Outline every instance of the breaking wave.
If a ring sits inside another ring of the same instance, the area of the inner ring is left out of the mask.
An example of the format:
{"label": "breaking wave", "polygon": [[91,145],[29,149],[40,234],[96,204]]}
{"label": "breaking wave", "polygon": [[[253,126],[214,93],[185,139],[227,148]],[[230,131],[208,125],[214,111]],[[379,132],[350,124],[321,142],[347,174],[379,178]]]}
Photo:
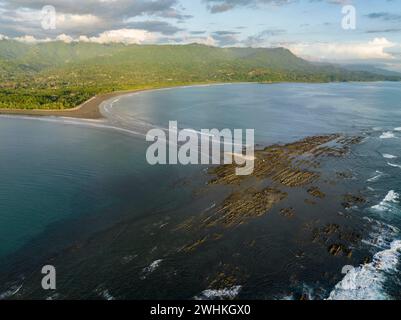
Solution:
{"label": "breaking wave", "polygon": [[394,159],[398,157],[390,154],[382,154],[383,157],[387,159]]}
{"label": "breaking wave", "polygon": [[[401,255],[401,240],[399,240],[399,229],[391,225],[366,217],[364,219],[371,223],[372,230],[368,239],[364,239],[363,243],[379,251],[375,253],[371,262],[355,268],[351,268],[341,281],[336,285],[329,295],[328,300],[389,300],[393,298],[387,293],[386,282],[389,277],[399,272],[398,267]],[[396,209],[399,202],[400,195],[391,189],[380,203],[370,208],[375,211],[384,212],[391,212]]]}
{"label": "breaking wave", "polygon": [[395,164],[388,162],[387,164],[392,167],[394,167],[401,168],[401,165],[397,164]]}
{"label": "breaking wave", "polygon": [[393,132],[389,131],[387,132],[383,132],[381,136],[380,135],[380,139],[387,139],[394,138],[395,136]]}
{"label": "breaking wave", "polygon": [[401,240],[394,240],[391,244],[389,249],[381,251],[375,254],[372,262],[350,270],[344,278],[338,283],[330,294],[328,300],[388,300],[392,298],[385,292],[385,283],[388,275],[397,272],[397,268],[401,252]]}
{"label": "breaking wave", "polygon": [[142,280],[146,279],[148,275],[154,272],[160,265],[163,260],[164,259],[160,259],[153,262],[148,266],[146,267],[142,270],[143,274],[141,278]]}
{"label": "breaking wave", "polygon": [[228,287],[230,288],[218,289],[209,289],[202,291],[200,295],[193,297],[197,300],[214,300],[218,299],[223,300],[231,300],[237,297],[242,288],[242,286],[237,285],[239,286]]}
{"label": "breaking wave", "polygon": [[380,171],[376,171],[374,176],[371,178],[367,179],[367,182],[374,182],[380,179],[384,174],[384,173]]}
{"label": "breaking wave", "polygon": [[13,296],[18,293],[21,289],[23,285],[14,285],[8,290],[2,293],[0,293],[0,300],[8,299],[9,298]]}
{"label": "breaking wave", "polygon": [[399,200],[399,194],[393,190],[392,190],[388,192],[388,193],[382,201],[377,205],[372,206],[371,208],[378,211],[384,211],[389,210],[390,212],[393,208],[394,210],[394,204],[395,204],[399,203],[398,198]]}

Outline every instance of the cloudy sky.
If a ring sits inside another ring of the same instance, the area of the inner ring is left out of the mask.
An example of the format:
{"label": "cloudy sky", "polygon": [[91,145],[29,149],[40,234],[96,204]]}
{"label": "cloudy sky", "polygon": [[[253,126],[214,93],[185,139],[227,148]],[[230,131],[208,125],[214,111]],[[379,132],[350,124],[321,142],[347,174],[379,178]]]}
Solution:
{"label": "cloudy sky", "polygon": [[[370,63],[376,63],[401,71],[401,0],[0,0],[0,39],[11,38],[28,42],[59,40],[68,42],[72,41],[143,43],[155,43],[159,44],[174,43],[180,44],[196,42],[216,46],[287,47],[295,53],[309,60]],[[356,11],[356,22],[355,29],[343,29],[342,24],[344,15],[342,11],[345,5],[352,5]],[[55,16],[51,14],[55,8]]]}

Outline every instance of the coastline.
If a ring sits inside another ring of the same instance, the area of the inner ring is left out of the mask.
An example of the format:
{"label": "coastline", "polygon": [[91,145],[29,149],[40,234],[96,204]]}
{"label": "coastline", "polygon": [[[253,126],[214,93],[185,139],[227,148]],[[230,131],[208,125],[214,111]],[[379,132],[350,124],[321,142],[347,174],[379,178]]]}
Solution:
{"label": "coastline", "polygon": [[102,103],[108,100],[119,96],[147,91],[164,90],[177,88],[181,88],[197,86],[222,85],[237,84],[246,84],[244,83],[252,84],[257,82],[211,82],[209,83],[203,83],[183,84],[167,86],[145,88],[128,90],[118,91],[96,95],[78,106],[73,108],[61,110],[57,109],[0,109],[0,115],[41,116],[48,116],[65,117],[92,120],[97,120],[104,119],[104,117],[100,110],[100,107]]}
{"label": "coastline", "polygon": [[[60,299],[80,298],[74,295],[80,288],[90,288],[90,280],[86,283],[85,275],[93,273],[93,266],[102,265],[100,277],[107,280],[107,274],[128,273],[133,287],[142,289],[136,292],[119,290],[128,279],[123,277],[119,283],[112,279],[87,292],[91,298],[100,299],[105,292],[120,299],[145,298],[140,294],[149,292],[148,298],[155,298],[153,289],[161,279],[169,286],[165,292],[178,292],[186,297],[201,296],[205,290],[221,291],[243,286],[240,298],[312,299],[340,298],[355,292],[347,292],[342,284],[350,283],[340,271],[343,266],[355,265],[356,278],[351,280],[357,285],[361,284],[360,274],[367,274],[375,279],[385,279],[386,275],[370,261],[386,262],[381,259],[382,254],[394,257],[393,246],[378,247],[378,239],[393,240],[397,250],[399,237],[390,228],[371,218],[371,207],[386,207],[393,202],[386,202],[383,191],[398,190],[397,186],[389,185],[371,184],[377,191],[365,189],[367,182],[381,170],[383,175],[399,170],[388,165],[381,153],[374,150],[380,135],[390,128],[367,131],[362,142],[370,144],[357,151],[348,149],[362,141],[334,134],[314,133],[301,140],[281,144],[279,139],[257,147],[254,176],[247,181],[233,177],[233,166],[219,166],[203,173],[207,177],[208,184],[199,179],[200,188],[194,191],[193,207],[182,206],[181,210],[175,209],[141,219],[130,216],[120,224],[112,222],[106,232],[82,234],[84,239],[69,247],[57,257],[56,265],[67,266],[61,272],[67,275],[68,286],[60,282]],[[39,267],[36,272],[27,265],[23,272],[16,272],[16,289],[0,288],[0,294],[10,292],[16,298],[48,298],[45,292],[34,291],[38,282],[35,277],[28,277],[20,288],[19,274],[40,274]],[[172,269],[176,272],[190,270],[195,265],[200,265],[194,273],[199,281],[193,284],[194,290],[178,291],[171,279]],[[179,182],[165,183],[169,188],[189,188],[197,176],[184,176]],[[375,168],[353,165],[366,159],[365,150],[372,150]],[[133,175],[121,182],[121,190],[135,190],[137,181]],[[59,229],[50,229],[51,232],[75,235],[70,230],[76,226],[72,220],[70,227],[63,221]],[[81,256],[91,257],[79,275],[67,270],[81,270]],[[282,277],[274,270],[281,265],[290,265]],[[43,239],[43,248],[47,248],[49,230],[36,238]],[[254,273],[268,275],[264,280],[265,286],[260,286],[260,277],[251,278]],[[315,279],[305,275],[311,267],[317,270]],[[40,261],[40,265],[56,263],[51,255],[48,260]],[[154,261],[159,268],[153,276],[150,271]],[[379,280],[376,295],[385,291]],[[128,215],[135,214],[128,199]],[[158,239],[168,239],[168,246],[161,245]],[[98,247],[110,248],[98,254]],[[106,106],[118,97],[109,97]],[[281,285],[270,288],[273,280]],[[172,268],[168,261],[178,261]],[[202,260],[206,253],[213,258]],[[150,89],[150,91],[166,90],[170,88]],[[288,283],[288,272],[294,275]],[[149,227],[145,235],[139,231]],[[257,292],[250,292],[249,288],[258,288]],[[390,144],[392,139],[379,140]],[[127,180],[134,182],[130,189]],[[160,298],[176,298],[176,296],[164,296]],[[80,225],[90,224],[79,220]],[[56,165],[61,167],[59,161],[53,161]],[[46,119],[59,122],[58,118]],[[130,141],[127,150],[131,150],[132,146]],[[36,256],[30,250],[28,256]],[[220,193],[222,189],[232,192]],[[270,256],[276,260],[271,264]],[[376,239],[375,232],[382,238]],[[211,260],[218,255],[218,261]],[[115,190],[120,183],[112,186]],[[229,262],[223,265],[220,260]]]}
{"label": "coastline", "polygon": [[99,109],[100,105],[105,101],[116,96],[142,91],[144,90],[134,90],[130,91],[121,91],[103,94],[95,96],[91,98],[79,106],[70,109],[60,110],[48,110],[32,109],[34,110],[26,109],[0,109],[0,114],[16,115],[39,116],[47,116],[68,117],[82,119],[87,119],[96,120],[104,118]]}
{"label": "coastline", "polygon": [[[100,110],[100,107],[102,103],[112,98],[124,95],[129,94],[147,91],[190,87],[199,86],[219,85],[242,84],[263,84],[268,85],[285,83],[287,82],[212,82],[210,83],[203,83],[185,84],[160,87],[154,87],[122,91],[118,91],[97,95],[93,97],[76,107],[62,110],[56,109],[0,109],[0,115],[13,115],[36,116],[46,116],[67,117],[80,119],[95,120],[105,119]],[[303,82],[293,82],[296,83],[305,83]],[[362,82],[366,84],[371,82]],[[378,83],[382,81],[374,81]],[[339,83],[337,82],[329,82],[332,83]]]}

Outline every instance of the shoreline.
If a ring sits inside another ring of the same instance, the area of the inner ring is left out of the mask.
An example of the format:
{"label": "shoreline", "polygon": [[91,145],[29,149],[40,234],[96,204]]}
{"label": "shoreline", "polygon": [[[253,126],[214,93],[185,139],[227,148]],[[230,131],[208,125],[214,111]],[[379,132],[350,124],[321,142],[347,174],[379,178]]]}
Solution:
{"label": "shoreline", "polygon": [[[185,84],[173,86],[147,88],[141,89],[135,89],[123,91],[118,91],[97,95],[93,97],[76,107],[62,110],[50,109],[0,109],[0,115],[13,115],[36,116],[47,116],[66,117],[91,120],[99,120],[105,118],[101,112],[100,107],[102,103],[112,98],[129,94],[147,91],[153,91],[167,89],[184,88],[189,87],[222,85],[239,84],[275,84],[290,83],[288,82],[219,82],[213,83],[203,83]],[[294,84],[307,83],[309,82],[293,82]],[[369,81],[367,82],[360,82],[363,83],[372,83]],[[320,84],[327,84],[327,82],[323,82]],[[340,83],[338,82],[328,82],[331,83]],[[354,83],[354,81],[350,81],[350,83]],[[373,81],[376,82],[383,82],[381,81]]]}
{"label": "shoreline", "polygon": [[[106,231],[85,235],[82,241],[74,240],[73,245],[60,253],[40,261],[40,265],[50,264],[65,265],[72,270],[79,266],[82,256],[91,257],[78,274],[68,272],[66,276],[69,285],[75,278],[79,286],[62,289],[60,299],[72,299],[79,288],[90,288],[90,280],[84,278],[99,261],[116,261],[119,272],[133,274],[132,287],[140,287],[138,295],[129,289],[119,291],[127,278],[122,277],[117,283],[113,281],[114,269],[103,269],[100,278],[112,280],[86,294],[93,298],[107,290],[107,294],[119,293],[118,298],[144,298],[142,292],[153,294],[152,286],[162,279],[169,285],[167,292],[176,292],[188,298],[193,297],[193,292],[179,291],[171,280],[171,267],[162,260],[178,261],[184,256],[184,264],[177,263],[177,274],[188,269],[199,278],[194,285],[200,289],[217,290],[239,286],[244,286],[242,298],[270,298],[291,297],[295,300],[308,299],[309,289],[305,289],[304,283],[322,294],[320,298],[337,297],[344,293],[339,286],[345,278],[338,272],[343,265],[363,265],[360,270],[369,270],[373,277],[377,275],[374,265],[369,264],[372,259],[377,259],[365,247],[370,239],[370,226],[375,226],[375,222],[366,220],[360,212],[379,202],[376,193],[364,192],[367,179],[352,167],[366,153],[350,152],[351,146],[358,145],[363,137],[346,136],[334,133],[324,135],[319,129],[320,135],[312,134],[303,139],[281,144],[278,140],[260,145],[256,153],[254,177],[240,179],[234,175],[235,166],[220,166],[202,174],[210,178],[210,184],[200,183],[200,189],[195,191],[191,203],[199,202],[199,206],[180,205],[153,215],[145,219],[132,217],[119,223],[117,218]],[[16,299],[37,297],[32,295],[37,285],[37,278],[28,276],[21,291],[16,293]],[[185,174],[178,182],[166,184],[169,188],[189,188],[197,176]],[[276,274],[277,266],[291,265],[293,278],[287,282],[287,271],[281,278]],[[152,261],[162,263],[155,279],[146,272]],[[115,97],[108,97],[109,101],[103,100],[105,107],[121,94],[130,96],[130,92],[116,93]],[[249,274],[269,274],[264,280],[265,285],[260,285],[260,277],[252,278]],[[305,272],[310,268],[318,271],[312,280]],[[27,267],[25,274],[40,274],[39,266],[37,272]],[[160,245],[159,239],[169,239],[168,246]],[[167,90],[169,88],[138,90],[133,92]],[[220,189],[232,190],[228,194],[218,193]],[[150,231],[144,235],[140,232],[145,226]],[[69,233],[67,229],[55,229],[56,233],[61,232]],[[71,222],[72,228],[86,220],[81,218],[75,225]],[[126,179],[122,179],[122,188],[127,189]],[[277,286],[268,288],[272,280],[277,282]],[[384,230],[377,231],[396,240],[392,234],[388,236]],[[44,234],[43,241],[45,249],[48,238]],[[262,260],[267,256],[273,257],[274,261]],[[386,164],[380,154],[372,153],[377,157]],[[105,252],[97,253],[99,247],[106,248]],[[245,288],[257,288],[255,294]],[[200,265],[198,270],[189,269],[194,265]],[[213,258],[202,260],[206,253]],[[314,298],[320,297],[311,291],[310,296]],[[40,297],[44,299],[48,297],[44,291]],[[227,261],[232,264],[223,264],[219,261]],[[370,173],[377,169],[368,167]],[[161,298],[177,298],[167,295]],[[212,264],[212,269],[203,267]],[[233,240],[232,233],[238,233]],[[376,138],[381,133],[373,133]],[[69,224],[63,221],[62,227]],[[311,287],[317,282],[317,288]],[[120,241],[113,241],[117,236]]]}
{"label": "shoreline", "polygon": [[66,117],[82,119],[98,120],[104,118],[100,111],[100,106],[103,102],[120,95],[138,92],[146,90],[134,90],[130,91],[121,91],[97,95],[84,102],[83,104],[74,108],[62,110],[58,110],[22,109],[0,109],[0,115],[6,114],[7,115],[14,115],[37,116],[49,116]]}
{"label": "shoreline", "polygon": [[[181,88],[198,86],[217,85],[225,85],[237,83],[234,82],[228,83],[199,83],[183,85],[160,87],[126,90],[128,91],[118,91],[97,95],[93,97],[76,107],[62,110],[50,109],[0,109],[0,115],[12,115],[35,116],[48,116],[65,117],[92,120],[99,120],[105,118],[99,109],[102,103],[110,99],[117,97],[134,93],[167,89]],[[239,83],[245,83],[243,82],[237,82]]]}

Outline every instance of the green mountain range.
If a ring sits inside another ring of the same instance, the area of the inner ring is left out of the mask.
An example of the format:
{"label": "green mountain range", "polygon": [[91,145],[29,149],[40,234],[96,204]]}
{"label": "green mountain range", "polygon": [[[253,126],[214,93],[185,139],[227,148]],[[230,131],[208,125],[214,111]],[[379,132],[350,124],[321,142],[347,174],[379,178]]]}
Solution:
{"label": "green mountain range", "polygon": [[297,57],[285,48],[216,48],[197,44],[183,45],[136,45],[110,44],[49,42],[45,43],[30,44],[9,40],[0,40],[0,108],[53,109],[61,109],[75,107],[96,94],[124,90],[165,87],[189,84],[227,82],[320,82],[343,81],[400,81],[401,76],[390,74],[382,74],[332,65],[317,65]]}

